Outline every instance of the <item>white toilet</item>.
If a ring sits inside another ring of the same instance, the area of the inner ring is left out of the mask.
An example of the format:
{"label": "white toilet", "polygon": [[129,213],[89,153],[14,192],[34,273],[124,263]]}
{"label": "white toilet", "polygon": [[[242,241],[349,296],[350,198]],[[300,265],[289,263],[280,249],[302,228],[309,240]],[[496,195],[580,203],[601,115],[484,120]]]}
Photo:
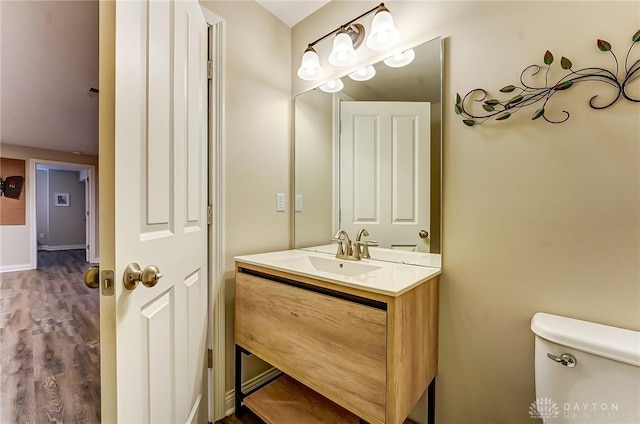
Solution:
{"label": "white toilet", "polygon": [[624,329],[543,313],[536,313],[531,322],[531,328],[535,335],[535,378],[536,400],[530,404],[529,415],[533,418],[542,418],[545,424],[571,423],[575,424],[592,423],[605,424],[640,423],[640,332]]}

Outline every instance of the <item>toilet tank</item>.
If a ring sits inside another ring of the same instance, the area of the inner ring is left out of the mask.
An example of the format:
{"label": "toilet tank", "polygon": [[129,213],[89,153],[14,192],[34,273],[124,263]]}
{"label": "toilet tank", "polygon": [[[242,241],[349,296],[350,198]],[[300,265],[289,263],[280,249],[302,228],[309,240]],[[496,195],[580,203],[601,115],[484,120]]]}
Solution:
{"label": "toilet tank", "polygon": [[594,423],[603,424],[640,423],[640,332],[543,313],[536,313],[531,322],[531,328],[535,335],[535,378],[536,400],[530,404],[529,415],[533,418],[542,418],[544,423],[554,424],[567,423]]}

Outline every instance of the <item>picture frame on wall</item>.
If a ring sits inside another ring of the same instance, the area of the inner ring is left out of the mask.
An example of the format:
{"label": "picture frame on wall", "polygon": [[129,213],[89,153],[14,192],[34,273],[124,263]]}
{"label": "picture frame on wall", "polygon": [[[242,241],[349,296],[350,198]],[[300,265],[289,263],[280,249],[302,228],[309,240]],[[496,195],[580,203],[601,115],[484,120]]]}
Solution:
{"label": "picture frame on wall", "polygon": [[69,207],[69,201],[70,201],[69,197],[69,193],[55,193],[55,201],[54,205],[57,206],[65,207]]}

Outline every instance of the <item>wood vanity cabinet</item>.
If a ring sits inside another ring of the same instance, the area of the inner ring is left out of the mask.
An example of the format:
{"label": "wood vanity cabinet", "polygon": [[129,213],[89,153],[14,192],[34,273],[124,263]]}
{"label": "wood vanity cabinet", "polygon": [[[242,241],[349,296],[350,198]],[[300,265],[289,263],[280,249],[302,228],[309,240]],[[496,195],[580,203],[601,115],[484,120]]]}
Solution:
{"label": "wood vanity cabinet", "polygon": [[437,368],[438,276],[422,282],[404,293],[394,296],[341,285],[245,263],[238,262],[236,270],[235,339],[238,346],[262,359],[327,399],[339,405],[369,423],[402,424],[435,376]]}

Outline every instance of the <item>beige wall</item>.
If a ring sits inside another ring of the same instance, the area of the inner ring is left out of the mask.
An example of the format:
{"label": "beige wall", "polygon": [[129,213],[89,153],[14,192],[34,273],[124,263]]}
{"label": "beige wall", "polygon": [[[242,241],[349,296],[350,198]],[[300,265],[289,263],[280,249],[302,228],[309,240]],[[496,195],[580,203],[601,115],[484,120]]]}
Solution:
{"label": "beige wall", "polygon": [[[49,170],[49,208],[48,247],[69,246],[83,246],[86,242],[86,226],[84,221],[86,209],[85,202],[85,182],[80,180],[79,172],[73,171],[69,171]],[[65,207],[55,206],[55,193],[69,193],[69,206]]]}
{"label": "beige wall", "polygon": [[30,192],[35,188],[30,176],[29,159],[35,159],[93,165],[97,167],[97,157],[86,155],[75,155],[70,153],[4,144],[0,145],[0,156],[5,157],[25,160],[27,171],[23,193],[26,197],[26,211],[27,221],[25,226],[0,226],[0,271],[6,270],[29,269],[36,259],[31,257],[30,239],[31,235],[31,210],[36,206],[32,204]]}
{"label": "beige wall", "polygon": [[[294,116],[295,157],[294,161],[295,169],[295,194],[303,195],[303,207],[302,212],[295,212],[295,248],[301,248],[328,244],[333,233],[333,160],[333,138],[333,96],[318,90],[314,90],[304,96],[299,96],[295,99]],[[292,209],[296,206],[293,202]]]}
{"label": "beige wall", "polygon": [[[287,207],[290,203],[290,145],[291,124],[290,29],[254,1],[200,1],[203,5],[224,19],[225,127],[225,226],[224,230],[226,263],[225,269],[226,293],[226,358],[227,362],[226,383],[227,390],[233,389],[234,339],[234,256],[268,251],[289,249],[290,239],[290,217],[288,212],[275,212],[276,192],[287,194]],[[250,360],[247,365],[247,374],[252,375],[265,369]]]}
{"label": "beige wall", "polygon": [[[633,35],[640,26],[640,2],[410,2],[386,1],[402,34],[401,44],[407,46],[438,36],[445,37],[444,184],[443,275],[441,281],[439,366],[436,415],[438,423],[529,423],[528,406],[534,398],[533,336],[528,326],[533,313],[542,311],[640,330],[640,106],[623,100],[605,111],[590,110],[586,102],[595,94],[606,100],[614,94],[608,85],[588,83],[554,95],[547,107],[553,117],[560,117],[562,109],[571,112],[571,120],[561,125],[529,120],[535,105],[504,122],[488,122],[481,127],[467,128],[453,112],[453,97],[482,86],[495,94],[504,85],[516,83],[525,66],[540,63],[547,48],[557,57],[568,56],[577,68],[596,66],[612,67],[611,55],[598,51],[595,42],[599,37],[611,42],[618,57],[623,60]],[[367,9],[370,3],[334,1],[293,29],[291,73],[295,73],[306,44]],[[295,77],[292,83],[294,96],[312,86]],[[369,54],[362,62],[374,62],[383,55]],[[326,66],[327,79],[338,75]],[[550,79],[565,74],[559,70]],[[322,42],[322,47],[330,48],[330,42]]]}
{"label": "beige wall", "polygon": [[37,242],[38,246],[48,244],[49,222],[49,195],[48,197],[49,189],[49,174],[48,170],[37,170],[36,175],[36,226]]}

